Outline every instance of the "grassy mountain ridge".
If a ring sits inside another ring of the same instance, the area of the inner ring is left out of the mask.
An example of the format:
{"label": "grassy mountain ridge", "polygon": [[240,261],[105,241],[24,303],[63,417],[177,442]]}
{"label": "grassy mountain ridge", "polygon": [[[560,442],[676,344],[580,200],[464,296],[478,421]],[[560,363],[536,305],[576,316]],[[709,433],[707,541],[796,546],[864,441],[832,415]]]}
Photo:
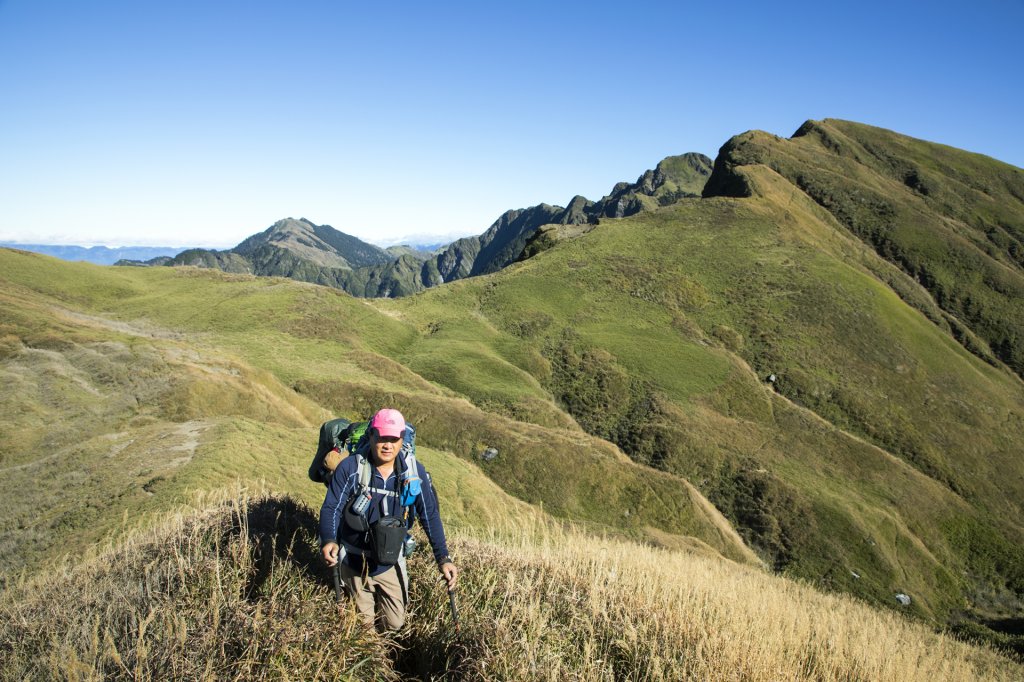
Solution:
{"label": "grassy mountain ridge", "polygon": [[[725,145],[703,198],[679,196],[622,219],[603,217],[585,228],[559,234],[530,257],[492,274],[458,280],[402,299],[361,301],[331,289],[285,280],[190,269],[103,269],[0,250],[0,362],[6,379],[24,388],[6,398],[4,414],[16,415],[0,434],[1,466],[11,466],[7,497],[25,508],[44,489],[55,511],[38,523],[38,533],[69,534],[88,500],[58,499],[63,475],[31,461],[42,444],[78,458],[96,474],[81,481],[115,503],[89,510],[90,525],[109,529],[123,510],[170,508],[192,490],[267,468],[273,485],[300,489],[316,423],[330,413],[359,417],[384,404],[396,404],[416,425],[426,452],[438,451],[453,477],[480,478],[556,518],[656,546],[722,555],[894,609],[896,592],[912,596],[905,611],[937,625],[1012,622],[1024,613],[1024,471],[1019,459],[1024,437],[1024,386],[983,322],[1021,303],[1014,289],[985,274],[978,317],[961,316],[919,272],[942,272],[943,258],[985,252],[985,271],[1013,273],[1014,244],[981,248],[984,226],[996,221],[1009,240],[1015,230],[1013,172],[982,158],[848,124],[825,122],[833,143],[808,130],[789,141],[751,132]],[[8,527],[1,547],[27,564],[18,534],[35,527],[26,512]],[[82,444],[66,432],[41,428],[70,410],[90,433]],[[941,182],[958,163],[974,169],[975,194]],[[138,467],[142,444],[167,440],[161,469]],[[876,228],[924,268],[915,270],[864,235]],[[917,181],[900,169],[901,143],[912,151]],[[928,228],[941,248],[898,238]],[[102,471],[116,461],[125,476],[102,489]],[[479,484],[470,496],[482,510],[488,498]],[[566,211],[585,216],[585,204],[574,200]],[[480,456],[489,446],[500,453],[491,461]],[[968,276],[961,295],[976,294]]]}
{"label": "grassy mountain ridge", "polygon": [[[678,473],[697,483],[771,564],[883,604],[910,578],[925,610],[942,618],[969,608],[1018,611],[1022,592],[1020,436],[1022,393],[1019,380],[974,358],[928,311],[929,293],[851,235],[834,217],[768,167],[746,166],[735,171],[751,189],[749,200],[717,198],[684,202],[597,228],[489,278],[463,282],[386,306],[429,331],[399,358],[422,375],[466,393],[477,404],[529,419],[528,399],[555,398],[588,432],[613,440],[637,460]],[[649,249],[639,254],[632,246],[641,232]],[[778,377],[770,390],[764,380],[770,373]],[[482,345],[499,357],[480,356]]]}
{"label": "grassy mountain ridge", "polygon": [[[917,595],[944,591],[954,579],[929,549],[917,554],[918,532],[933,534],[931,515],[941,513],[954,520],[968,509],[948,491],[877,448],[841,434],[773,397],[743,365],[727,361],[720,350],[679,347],[669,318],[663,323],[647,310],[632,318],[625,311],[634,305],[629,293],[620,294],[621,303],[603,314],[615,322],[584,327],[582,319],[611,306],[605,289],[596,294],[581,274],[585,262],[601,273],[601,262],[591,252],[584,258],[566,257],[577,264],[572,278],[550,268],[544,281],[534,282],[518,267],[496,277],[513,280],[511,287],[494,286],[488,301],[486,284],[462,283],[475,294],[487,319],[526,324],[525,336],[544,359],[544,333],[559,340],[563,325],[570,323],[604,352],[575,352],[580,359],[568,374],[593,379],[580,385],[552,386],[554,394],[597,406],[597,411],[573,413],[596,434],[614,436],[625,424],[635,427],[619,444],[636,457],[704,484],[722,510],[737,510],[733,518],[747,538],[777,562],[792,562],[794,573],[827,580],[844,589],[873,593],[872,599],[884,604],[890,597],[882,586],[904,573],[903,563],[920,561],[937,571],[930,586],[917,585]],[[522,414],[522,399],[504,407],[495,396],[502,392],[497,379],[504,371],[486,363],[454,385],[445,364],[435,370],[423,361],[433,356],[433,344],[458,354],[454,327],[462,325],[461,337],[486,338],[484,326],[452,300],[454,288],[409,300],[426,307],[435,296],[442,300],[423,313],[440,329],[401,359],[422,374],[469,391],[474,402]],[[856,507],[868,509],[897,504],[896,517],[914,516],[912,532],[902,522],[892,528],[887,512],[873,518],[841,510],[851,493],[849,478],[866,479]],[[910,545],[905,558],[894,560],[891,546],[886,558],[865,540],[885,534],[891,543]],[[533,291],[563,289],[538,310],[522,287]],[[674,363],[702,370],[699,374],[658,381]],[[872,584],[850,577],[858,565],[871,565],[876,572]],[[832,451],[842,469],[822,471],[819,450]],[[620,325],[642,329],[644,356],[635,353],[638,337],[619,333]],[[645,377],[648,385],[637,388],[638,402],[630,399],[632,377]],[[555,371],[544,381],[544,363],[537,362],[542,386],[560,380]],[[650,395],[656,410],[647,409],[639,419],[633,404],[644,405]],[[810,501],[799,491],[808,489],[831,490],[831,495],[815,494]],[[823,517],[821,528],[807,527],[807,515]],[[895,482],[877,481],[888,469],[898,478]],[[465,374],[474,366],[449,360]],[[652,319],[649,330],[637,318]],[[515,356],[529,357],[527,350],[517,349]],[[622,252],[610,245],[608,257]],[[848,517],[838,528],[836,515]],[[528,383],[515,380],[519,392]],[[680,406],[675,400],[696,397]],[[668,260],[679,253],[663,252]],[[585,237],[571,244],[582,247]]]}
{"label": "grassy mountain ridge", "polygon": [[844,121],[829,120],[805,123],[790,141],[754,131],[734,138],[725,145],[716,162],[716,170],[705,189],[704,196],[742,196],[748,191],[734,170],[748,165],[765,165],[786,178],[834,216],[845,227],[922,286],[947,316],[955,332],[961,323],[985,342],[986,350],[1021,374],[1024,364],[1024,284],[1024,171],[982,156],[902,136],[889,131]]}

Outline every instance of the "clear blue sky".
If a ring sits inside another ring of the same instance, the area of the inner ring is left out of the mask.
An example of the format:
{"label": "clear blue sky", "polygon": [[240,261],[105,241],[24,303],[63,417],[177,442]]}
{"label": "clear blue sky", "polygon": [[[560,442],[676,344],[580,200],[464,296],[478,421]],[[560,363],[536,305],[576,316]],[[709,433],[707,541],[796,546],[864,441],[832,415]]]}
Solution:
{"label": "clear blue sky", "polygon": [[695,150],[713,156],[729,137],[753,128],[789,137],[805,119],[833,117],[860,121],[988,155],[1024,167],[1024,1],[880,3],[758,2],[473,2],[215,1],[0,0],[0,241],[229,246],[287,216],[305,217],[380,244],[411,235],[478,235],[504,210],[545,202],[564,205],[575,193],[598,199],[619,180],[632,180],[666,156]]}

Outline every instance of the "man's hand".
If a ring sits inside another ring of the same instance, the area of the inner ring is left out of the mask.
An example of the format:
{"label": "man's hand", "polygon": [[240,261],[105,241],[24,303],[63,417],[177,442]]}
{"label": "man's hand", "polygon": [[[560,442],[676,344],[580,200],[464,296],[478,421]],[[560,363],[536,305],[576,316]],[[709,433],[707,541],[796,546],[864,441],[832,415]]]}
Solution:
{"label": "man's hand", "polygon": [[447,588],[449,592],[455,589],[458,576],[458,570],[454,564],[449,560],[440,566],[440,570],[443,579],[447,581]]}
{"label": "man's hand", "polygon": [[324,545],[321,551],[323,557],[326,563],[329,567],[333,567],[338,563],[339,545],[333,542],[329,542]]}

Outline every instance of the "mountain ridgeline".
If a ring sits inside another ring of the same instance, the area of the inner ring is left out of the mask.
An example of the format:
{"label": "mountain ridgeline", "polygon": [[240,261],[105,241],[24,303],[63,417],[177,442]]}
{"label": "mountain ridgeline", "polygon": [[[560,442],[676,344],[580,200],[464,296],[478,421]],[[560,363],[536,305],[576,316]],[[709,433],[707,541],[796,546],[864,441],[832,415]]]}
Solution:
{"label": "mountain ridgeline", "polygon": [[495,272],[516,261],[530,237],[542,226],[592,224],[604,217],[620,218],[685,198],[698,197],[712,169],[712,160],[701,154],[689,153],[665,159],[655,169],[646,171],[635,183],[618,183],[609,195],[595,202],[576,195],[565,208],[546,204],[505,212],[481,235],[457,240],[434,254],[423,254],[400,249],[383,250],[325,225],[316,225],[305,219],[284,219],[227,251],[196,249],[183,252],[171,259],[153,260],[152,265],[208,267],[235,273],[285,277],[338,288],[358,297],[395,297],[408,295],[445,282]]}
{"label": "mountain ridgeline", "polygon": [[980,155],[917,140],[882,129],[841,121],[806,122],[789,141],[757,131],[734,137],[722,148],[703,196],[750,197],[752,190],[742,168],[762,165],[774,171],[828,212],[852,234],[929,293],[925,299],[904,279],[881,273],[905,299],[983,358],[1004,362],[1024,377],[1024,171]]}

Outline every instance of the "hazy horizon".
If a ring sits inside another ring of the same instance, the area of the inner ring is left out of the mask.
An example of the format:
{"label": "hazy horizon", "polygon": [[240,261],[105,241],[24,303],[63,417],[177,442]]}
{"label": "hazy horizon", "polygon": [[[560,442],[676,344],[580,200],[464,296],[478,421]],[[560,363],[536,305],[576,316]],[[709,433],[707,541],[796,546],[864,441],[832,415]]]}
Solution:
{"label": "hazy horizon", "polygon": [[[274,224],[276,220],[265,226],[255,230],[238,241],[230,242],[206,242],[169,243],[151,240],[134,242],[121,240],[95,241],[91,242],[76,239],[72,237],[70,241],[62,241],[51,239],[12,239],[0,238],[0,244],[4,245],[27,246],[31,245],[48,246],[69,246],[85,248],[102,247],[117,249],[137,247],[142,248],[160,248],[177,249],[200,248],[215,250],[228,250],[238,245],[244,238],[260,233]],[[360,239],[381,248],[400,245],[423,246],[448,243],[467,236],[475,236],[487,229],[486,228],[471,234],[447,235],[411,235],[403,237],[379,239]],[[313,220],[313,224],[324,225]]]}

